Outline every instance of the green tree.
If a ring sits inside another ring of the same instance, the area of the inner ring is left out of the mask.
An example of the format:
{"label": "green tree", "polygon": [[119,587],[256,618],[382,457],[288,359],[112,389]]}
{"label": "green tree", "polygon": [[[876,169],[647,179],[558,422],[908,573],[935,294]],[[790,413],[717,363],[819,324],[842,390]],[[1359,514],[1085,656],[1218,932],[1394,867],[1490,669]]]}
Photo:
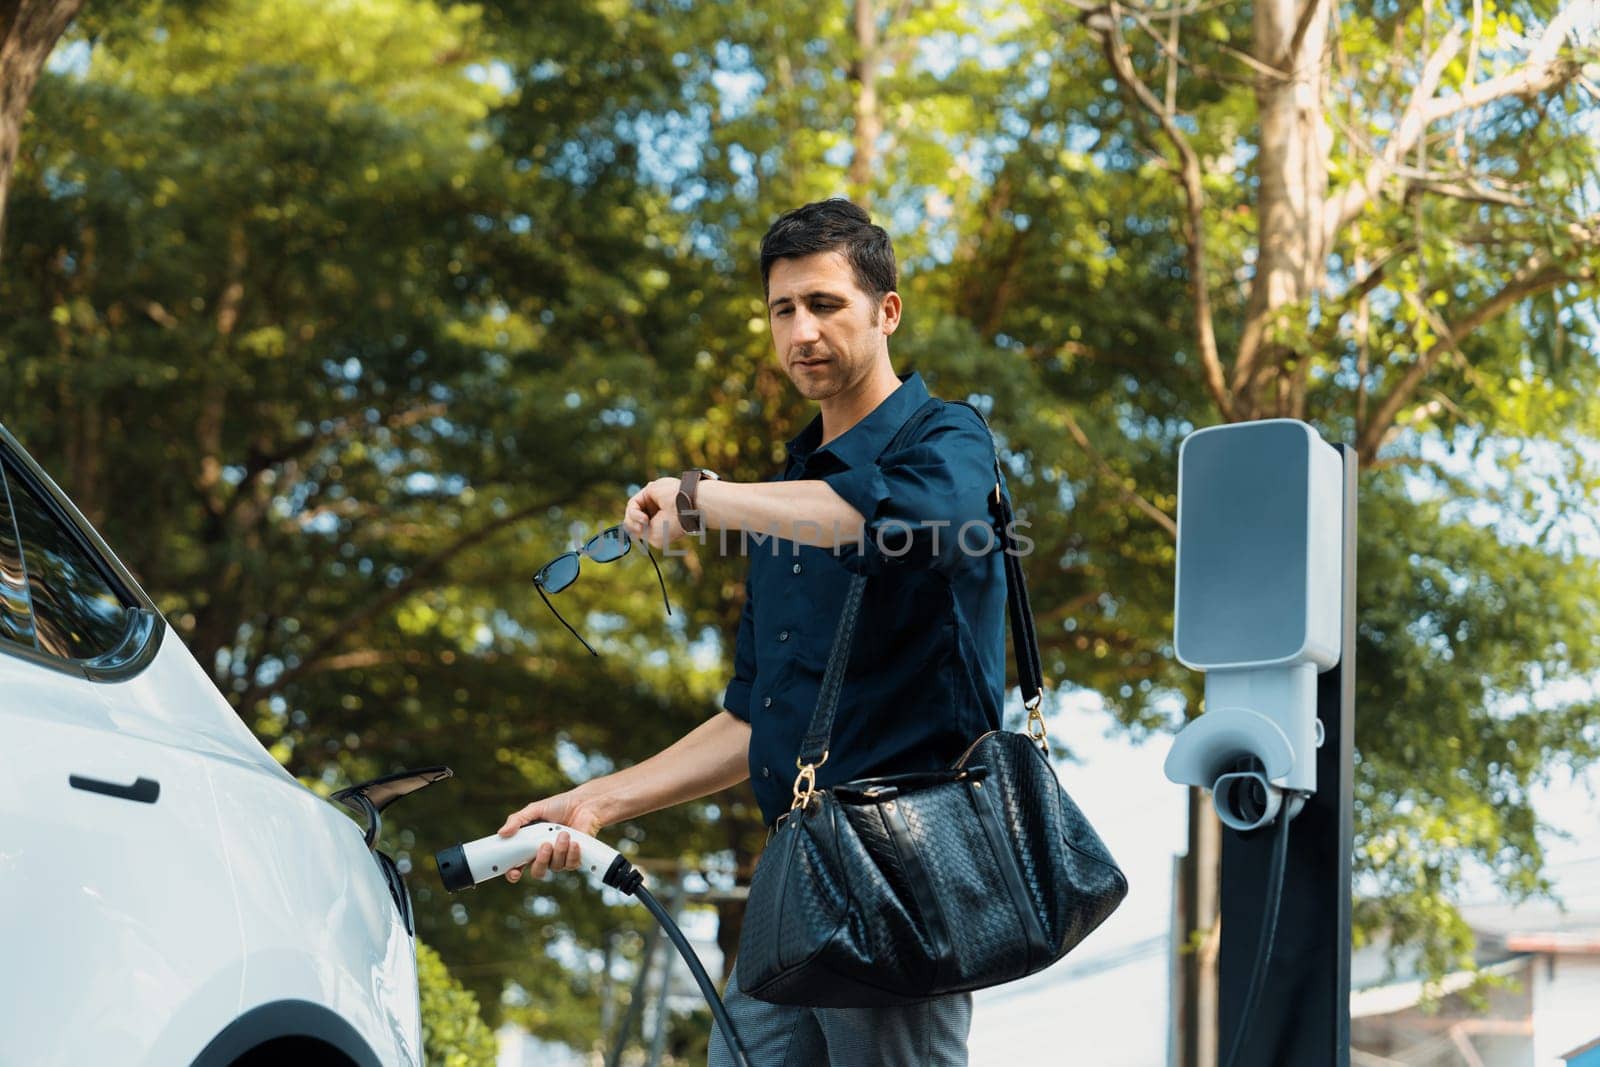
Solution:
{"label": "green tree", "polygon": [[[1060,346],[1049,318],[1073,322],[1069,294],[1048,283],[1055,242],[1085,228],[1047,187],[1011,210],[1007,259],[977,258],[978,277],[1039,280],[998,292],[1011,310],[995,318],[995,332],[1059,365],[1067,411],[1056,416],[1096,472],[1071,521],[1081,529],[1100,506],[1136,537],[1086,536],[1105,579],[1068,596],[1091,599],[1063,639],[1069,676],[1095,678],[1092,665],[1072,670],[1071,646],[1091,653],[1118,677],[1095,685],[1132,718],[1162,709],[1171,691],[1169,566],[1161,566],[1159,597],[1118,562],[1168,562],[1175,441],[1195,425],[1276,415],[1308,419],[1356,447],[1363,465],[1358,836],[1363,928],[1389,924],[1421,941],[1433,968],[1458,966],[1469,948],[1463,924],[1446,906],[1473,860],[1515,893],[1542,886],[1529,789],[1560,764],[1594,758],[1597,714],[1590,686],[1598,650],[1585,620],[1600,594],[1594,562],[1578,553],[1571,508],[1592,506],[1594,479],[1584,452],[1595,431],[1593,347],[1585,357],[1596,287],[1594,106],[1582,65],[1596,54],[1577,5],[1421,8],[1386,15],[1315,2],[1224,6],[1192,12],[1113,4],[1061,23],[1058,49],[1114,76],[1117,95],[1093,94],[1046,144],[1070,152],[1072,131],[1094,130],[1099,144],[1079,164],[1108,206],[1095,228],[1137,297],[1115,302],[1163,312],[1112,318],[1109,332]],[[1563,595],[1548,598],[1528,574],[1562,574]],[[1483,481],[1460,475],[1471,462],[1500,469]],[[1491,528],[1471,512],[1474,504],[1501,517]]]}
{"label": "green tree", "polygon": [[[525,578],[567,544],[571,522],[611,522],[640,466],[636,426],[664,371],[635,341],[667,329],[648,302],[665,287],[670,259],[639,239],[639,220],[664,213],[660,197],[596,163],[579,189],[568,176],[519,169],[499,147],[515,97],[499,87],[489,31],[474,8],[376,0],[341,4],[224,4],[172,13],[95,44],[87,61],[45,78],[13,194],[0,337],[9,422],[107,532],[248,723],[305,780],[326,784],[442,761],[463,770],[456,796],[416,805],[385,844],[417,861],[444,842],[479,836],[530,795],[562,788],[592,750],[634,759],[682,732],[716,699],[719,664],[669,672],[659,651],[664,612],[643,559],[597,570],[561,601],[580,618],[604,608],[591,635],[609,654],[593,662],[544,615]],[[421,933],[456,965],[493,1015],[508,981],[523,992],[522,1015],[551,1037],[579,1041],[592,1031],[601,932],[638,924],[575,885],[552,886],[553,910],[533,912],[527,892],[485,890],[454,909],[420,869],[415,876]],[[658,819],[638,847],[662,856],[726,846],[705,811]],[[591,20],[576,19],[568,35],[540,36],[538,47],[563,56],[596,40]],[[684,627],[681,605],[666,640],[679,652],[707,638]],[[553,120],[564,130],[598,121],[582,109]]]}
{"label": "green tree", "polygon": [[479,1013],[477,999],[452,977],[437,953],[420,941],[417,946],[417,965],[423,1033],[425,1063],[438,1067],[492,1067],[496,1060],[498,1048],[495,1036]]}

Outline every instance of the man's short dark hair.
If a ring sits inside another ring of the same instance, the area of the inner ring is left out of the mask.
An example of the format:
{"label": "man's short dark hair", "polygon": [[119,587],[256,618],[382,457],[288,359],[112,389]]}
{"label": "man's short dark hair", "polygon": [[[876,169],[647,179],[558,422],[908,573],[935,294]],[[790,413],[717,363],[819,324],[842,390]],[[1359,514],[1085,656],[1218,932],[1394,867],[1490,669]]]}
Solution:
{"label": "man's short dark hair", "polygon": [[835,251],[842,252],[851,267],[857,286],[877,300],[896,289],[897,271],[892,243],[886,231],[874,224],[862,208],[843,198],[831,198],[789,211],[773,222],[761,242],[761,267],[764,293],[768,293],[771,267],[777,260]]}

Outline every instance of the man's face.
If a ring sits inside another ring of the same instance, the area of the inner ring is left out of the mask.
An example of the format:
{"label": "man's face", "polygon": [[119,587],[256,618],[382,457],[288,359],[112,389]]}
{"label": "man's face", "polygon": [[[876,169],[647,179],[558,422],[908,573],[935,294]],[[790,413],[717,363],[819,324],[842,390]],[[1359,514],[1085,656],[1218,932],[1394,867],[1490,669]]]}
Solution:
{"label": "man's face", "polygon": [[857,286],[852,269],[842,252],[824,252],[803,257],[778,259],[771,267],[768,279],[768,311],[775,348],[782,367],[804,398],[824,401],[867,379],[877,360],[887,358],[886,338],[899,325],[900,301],[893,292],[878,302]]}

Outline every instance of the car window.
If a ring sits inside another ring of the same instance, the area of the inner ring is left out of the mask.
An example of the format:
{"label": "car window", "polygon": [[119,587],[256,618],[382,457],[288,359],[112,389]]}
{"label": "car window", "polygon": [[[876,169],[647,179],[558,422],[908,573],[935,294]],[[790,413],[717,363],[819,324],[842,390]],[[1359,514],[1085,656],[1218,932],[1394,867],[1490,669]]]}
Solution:
{"label": "car window", "polygon": [[4,469],[0,466],[0,639],[35,648],[33,620],[19,542],[12,514]]}
{"label": "car window", "polygon": [[34,639],[41,650],[67,658],[88,659],[107,653],[121,641],[127,625],[126,606],[88,552],[21,479],[8,472],[9,494],[34,621]]}

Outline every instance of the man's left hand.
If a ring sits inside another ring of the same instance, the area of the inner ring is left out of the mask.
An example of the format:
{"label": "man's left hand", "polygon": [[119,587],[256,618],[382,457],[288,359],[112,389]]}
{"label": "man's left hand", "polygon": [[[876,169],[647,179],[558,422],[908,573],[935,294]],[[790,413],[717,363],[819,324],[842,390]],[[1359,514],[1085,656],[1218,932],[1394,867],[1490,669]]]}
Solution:
{"label": "man's left hand", "polygon": [[677,516],[676,498],[680,488],[680,479],[676,477],[663,477],[651,481],[629,499],[625,511],[623,526],[633,538],[646,540],[651,547],[661,548],[686,535]]}

